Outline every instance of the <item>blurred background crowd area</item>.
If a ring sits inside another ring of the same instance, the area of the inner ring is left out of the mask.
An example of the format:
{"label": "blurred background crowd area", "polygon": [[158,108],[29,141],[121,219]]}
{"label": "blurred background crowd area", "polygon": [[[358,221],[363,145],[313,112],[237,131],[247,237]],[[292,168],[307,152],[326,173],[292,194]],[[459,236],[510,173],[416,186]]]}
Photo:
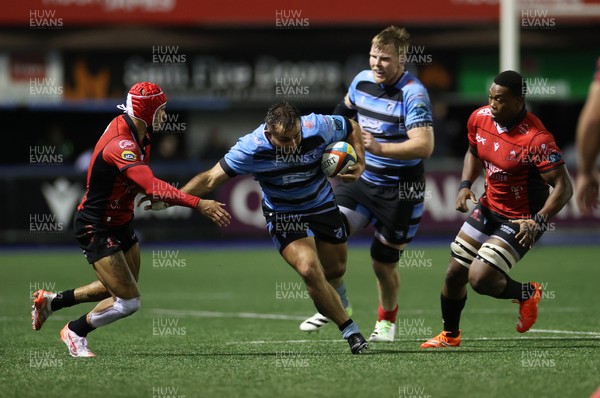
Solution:
{"label": "blurred background crowd area", "polygon": [[[23,179],[57,185],[59,176],[82,185],[92,148],[112,118],[120,113],[116,106],[124,102],[128,88],[137,81],[154,81],[162,86],[168,97],[168,119],[162,130],[153,135],[152,166],[158,176],[167,175],[177,182],[213,165],[241,136],[254,130],[263,120],[268,105],[285,100],[293,102],[305,113],[331,113],[357,72],[367,68],[371,37],[390,24],[406,27],[413,38],[405,66],[427,86],[432,104],[436,144],[434,155],[427,162],[427,170],[459,173],[467,145],[465,124],[472,110],[487,103],[487,91],[499,68],[499,0],[433,0],[425,2],[398,2],[392,6],[354,5],[344,2],[312,2],[263,0],[259,2],[174,0],[32,0],[15,3],[0,16],[0,114],[6,149],[0,163],[2,190],[19,192]],[[555,136],[572,172],[575,164],[574,142],[576,122],[586,96],[600,51],[600,16],[580,14],[553,16],[552,9],[558,4],[597,4],[598,0],[575,0],[571,1],[519,2],[516,15],[520,36],[520,70],[531,89],[526,104]],[[9,210],[24,204],[16,192],[1,199]],[[29,215],[42,205],[30,203]],[[12,229],[18,229],[21,221],[15,219]]]}

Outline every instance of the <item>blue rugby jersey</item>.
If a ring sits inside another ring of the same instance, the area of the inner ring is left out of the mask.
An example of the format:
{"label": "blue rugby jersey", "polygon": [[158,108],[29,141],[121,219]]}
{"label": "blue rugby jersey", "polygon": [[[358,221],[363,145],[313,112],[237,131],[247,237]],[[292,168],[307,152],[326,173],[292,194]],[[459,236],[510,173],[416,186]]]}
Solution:
{"label": "blue rugby jersey", "polygon": [[[408,72],[405,72],[396,84],[392,86],[375,83],[372,71],[366,70],[359,73],[352,82],[348,90],[349,99],[356,108],[357,112],[357,119],[362,129],[372,134],[378,142],[387,143],[399,143],[408,140],[407,131],[413,128],[432,125],[432,115],[429,97],[426,89],[419,80]],[[365,150],[366,169],[361,178],[374,185],[396,186],[404,178],[413,177],[423,174],[423,165],[421,159],[406,160],[399,160],[376,156]]]}
{"label": "blue rugby jersey", "polygon": [[302,138],[299,146],[293,149],[278,148],[272,145],[265,135],[265,124],[261,124],[255,131],[240,138],[219,163],[229,177],[233,177],[237,175],[252,174],[262,187],[263,205],[269,210],[275,212],[289,212],[311,214],[329,210],[335,207],[333,192],[328,180],[321,170],[321,159],[326,146],[336,141],[345,141],[351,130],[350,124],[344,116],[319,115],[313,114],[301,117]]}

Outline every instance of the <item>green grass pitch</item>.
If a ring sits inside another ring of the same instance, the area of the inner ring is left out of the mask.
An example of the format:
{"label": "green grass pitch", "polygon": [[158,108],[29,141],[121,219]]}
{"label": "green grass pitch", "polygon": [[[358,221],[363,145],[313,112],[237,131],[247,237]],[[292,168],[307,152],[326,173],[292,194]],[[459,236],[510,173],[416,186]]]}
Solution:
{"label": "green grass pitch", "polygon": [[[401,281],[397,341],[389,344],[373,344],[366,355],[353,356],[335,326],[329,325],[319,333],[305,334],[298,329],[299,321],[315,311],[299,278],[273,249],[182,249],[172,246],[154,249],[143,247],[141,276],[142,307],[135,315],[89,334],[89,345],[98,357],[91,359],[72,359],[57,336],[64,323],[92,309],[92,304],[83,304],[56,312],[38,333],[30,327],[30,292],[39,288],[63,290],[93,281],[94,274],[76,248],[70,251],[26,252],[2,252],[0,279],[0,397],[141,397],[154,398],[181,397],[413,397],[430,398],[453,397],[589,397],[600,384],[600,300],[597,295],[600,278],[599,247],[537,247],[513,270],[512,277],[520,281],[537,280],[545,289],[537,324],[525,335],[515,332],[518,306],[509,301],[480,296],[470,290],[462,321],[463,341],[461,347],[441,350],[420,350],[419,342],[441,331],[439,295],[448,259],[449,247],[411,246],[400,265]],[[367,247],[350,249],[346,283],[354,311],[353,318],[368,337],[376,320],[377,293]]]}

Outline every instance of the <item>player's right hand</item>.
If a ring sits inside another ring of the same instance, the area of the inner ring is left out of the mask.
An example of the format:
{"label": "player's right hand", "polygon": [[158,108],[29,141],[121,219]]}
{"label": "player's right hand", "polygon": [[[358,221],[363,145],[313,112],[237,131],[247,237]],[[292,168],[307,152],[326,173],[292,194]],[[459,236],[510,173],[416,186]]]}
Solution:
{"label": "player's right hand", "polygon": [[197,209],[202,215],[208,218],[220,227],[227,226],[230,224],[231,216],[223,207],[225,204],[212,200],[208,199],[202,199],[198,204]]}
{"label": "player's right hand", "polygon": [[465,213],[469,211],[468,205],[467,204],[467,200],[470,199],[472,203],[477,204],[477,199],[473,191],[468,188],[464,188],[459,191],[456,201],[455,206],[456,210]]}
{"label": "player's right hand", "polygon": [[153,195],[144,195],[138,202],[136,207],[140,207],[144,202],[149,201],[150,201],[150,204],[144,206],[143,209],[146,210],[151,210],[158,211],[163,210],[169,207],[169,204],[165,202],[161,201],[158,200],[153,197]]}

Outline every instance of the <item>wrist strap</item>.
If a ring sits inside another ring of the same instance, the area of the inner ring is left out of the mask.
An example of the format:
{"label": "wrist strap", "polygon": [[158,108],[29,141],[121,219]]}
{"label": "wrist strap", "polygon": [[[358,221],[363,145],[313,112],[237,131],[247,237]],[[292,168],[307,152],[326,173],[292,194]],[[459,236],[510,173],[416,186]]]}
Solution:
{"label": "wrist strap", "polygon": [[472,182],[468,180],[464,180],[460,183],[459,188],[459,190],[461,190],[465,188],[470,189],[472,185]]}

